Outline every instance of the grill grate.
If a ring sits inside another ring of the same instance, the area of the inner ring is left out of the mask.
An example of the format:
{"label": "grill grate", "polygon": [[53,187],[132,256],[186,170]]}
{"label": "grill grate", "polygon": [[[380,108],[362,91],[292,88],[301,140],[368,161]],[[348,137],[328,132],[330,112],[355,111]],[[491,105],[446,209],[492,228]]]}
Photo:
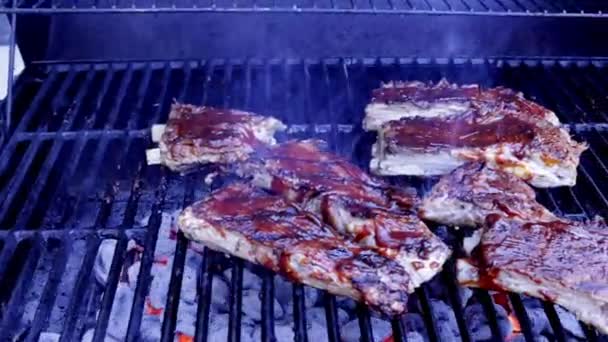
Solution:
{"label": "grill grate", "polygon": [[[214,280],[224,273],[230,280],[227,313],[228,340],[237,341],[249,326],[243,311],[250,265],[205,249],[198,267],[202,274],[193,282],[187,271],[194,253],[179,232],[173,241],[164,236],[171,221],[169,214],[202,197],[211,189],[203,186],[203,172],[182,177],[145,164],[144,151],[149,145],[148,126],[165,121],[172,99],[193,103],[242,108],[276,116],[289,123],[289,131],[282,138],[318,137],[328,141],[331,149],[365,167],[373,137],[361,133],[359,122],[371,89],[390,79],[436,80],[444,75],[454,82],[476,82],[488,86],[503,84],[520,90],[556,111],[563,122],[570,124],[577,139],[588,141],[590,148],[582,159],[576,188],[543,190],[538,194],[542,202],[555,212],[578,220],[598,214],[608,218],[608,207],[606,182],[608,158],[603,152],[608,144],[606,82],[608,70],[601,61],[587,62],[463,60],[386,59],[382,60],[264,61],[202,61],[173,63],[59,64],[29,66],[14,86],[14,122],[7,142],[0,152],[0,239],[0,339],[38,340],[39,334],[61,334],[61,342],[77,339],[88,333],[97,342],[120,329],[115,316],[121,302],[128,309],[121,320],[127,339],[173,340],[180,329],[185,297],[196,287],[192,331],[195,341],[211,340],[218,327],[212,325],[217,315],[211,309],[221,292]],[[410,311],[423,317],[418,325],[406,319],[391,322],[394,341],[413,340],[412,331],[422,332],[430,341],[445,339],[451,328],[465,341],[479,339],[482,320],[487,320],[488,339],[514,340],[503,332],[505,316],[495,304],[501,300],[496,295],[476,289],[471,298],[483,310],[473,315],[453,277],[453,261],[440,276],[417,291],[410,301]],[[521,325],[521,340],[538,341],[538,312],[550,326],[542,332],[548,340],[566,341],[574,338],[572,324],[580,328],[582,339],[593,341],[605,338],[586,326],[564,319],[559,307],[511,293],[506,299]],[[281,339],[284,325],[276,316],[277,279],[270,272],[252,268],[259,275],[260,311],[260,335],[262,340]],[[305,287],[293,285],[289,312],[296,341],[316,340]],[[155,287],[158,250],[171,250],[163,315],[154,329],[149,328],[148,300]],[[319,301],[327,323],[322,334],[333,342],[353,333],[340,322],[342,300],[325,293]],[[353,316],[363,341],[384,339],[374,322],[378,319],[361,305]],[[112,245],[104,286],[99,285],[96,270],[99,250],[105,250]],[[134,262],[132,240],[138,243],[139,274],[130,280],[128,268]],[[432,182],[398,177],[390,180],[399,183],[406,181],[424,192]],[[435,227],[436,233],[453,245],[457,239],[443,227]],[[132,292],[122,291],[125,283],[133,282]],[[145,327],[151,336],[141,335]],[[222,186],[219,179],[211,187]]]}
{"label": "grill grate", "polygon": [[603,17],[608,9],[608,5],[602,0],[573,1],[569,0],[556,1],[540,0],[340,0],[286,0],[280,1],[262,0],[107,0],[5,0],[0,3],[0,13],[109,13],[132,12],[256,12],[265,13],[271,12],[350,13],[409,14],[437,14],[530,16],[532,15],[570,17]]}

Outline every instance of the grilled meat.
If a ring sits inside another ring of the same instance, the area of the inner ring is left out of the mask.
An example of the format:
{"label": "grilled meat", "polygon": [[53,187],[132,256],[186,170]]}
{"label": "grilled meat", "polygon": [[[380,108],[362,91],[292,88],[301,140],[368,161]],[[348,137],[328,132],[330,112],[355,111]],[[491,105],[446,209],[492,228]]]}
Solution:
{"label": "grilled meat", "polygon": [[369,166],[374,173],[382,175],[439,175],[447,173],[468,161],[483,161],[493,168],[502,170],[520,177],[537,187],[571,186],[575,184],[580,154],[586,149],[586,145],[572,140],[568,132],[557,126],[524,120],[508,111],[483,113],[479,111],[471,111],[459,115],[446,118],[404,118],[384,124],[372,151],[373,158]]}
{"label": "grilled meat", "polygon": [[333,193],[367,202],[380,208],[392,208],[411,209],[418,204],[418,200],[415,189],[403,189],[390,186],[383,181],[368,174],[342,157],[323,150],[324,142],[317,140],[306,140],[302,141],[290,141],[275,146],[269,149],[257,160],[246,165],[242,174],[254,176],[254,183],[262,187],[284,195],[289,199],[296,202],[306,202],[311,198],[323,193]]}
{"label": "grilled meat", "polygon": [[480,226],[473,236],[465,239],[464,248],[469,257],[457,260],[458,281],[463,285],[495,290],[523,293],[556,303],[572,311],[581,320],[594,325],[604,331],[608,328],[608,228],[603,221],[575,222],[558,218],[536,201],[534,190],[522,180],[512,175],[486,167],[479,163],[471,163],[457,169],[442,178],[423,201],[420,210],[421,217],[445,224],[458,225]]}
{"label": "grilled meat", "polygon": [[608,333],[608,227],[603,221],[598,219],[583,223],[560,220],[549,221],[521,220],[493,214],[488,216],[479,247],[474,251],[472,259],[460,259],[457,264],[459,282],[464,285],[493,290],[501,290],[527,294],[545,300],[556,303],[573,312],[580,320],[596,327],[604,333]]}
{"label": "grilled meat", "polygon": [[314,215],[298,208],[281,196],[270,195],[263,190],[244,184],[235,184],[215,192],[208,198],[185,209],[178,219],[178,227],[188,238],[204,244],[212,249],[230,254],[261,265],[287,276],[292,280],[323,289],[335,294],[348,296],[361,301],[386,314],[398,314],[405,311],[408,293],[414,292],[414,284],[408,272],[396,261],[389,248],[369,248],[355,244],[335,234],[330,227],[320,222]]}
{"label": "grilled meat", "polygon": [[244,174],[253,175],[254,183],[259,186],[282,195],[306,209],[319,215],[323,220],[348,239],[356,243],[371,247],[389,248],[403,267],[408,270],[414,284],[418,286],[438,273],[450,254],[450,250],[440,239],[435,236],[417,216],[414,209],[419,202],[414,190],[403,190],[392,187],[380,180],[369,176],[362,170],[338,156],[319,150],[317,141],[305,141],[284,143],[268,150],[261,163],[249,164]]}
{"label": "grilled meat", "polygon": [[364,120],[364,129],[369,130],[379,130],[384,123],[405,118],[419,117],[424,118],[445,118],[471,111],[478,111],[482,113],[509,111],[515,116],[539,122],[545,122],[555,126],[559,125],[559,121],[555,113],[532,101],[525,99],[523,94],[504,87],[484,89],[475,84],[463,85],[450,84],[447,80],[443,79],[436,84],[427,84],[418,81],[406,82],[393,82],[385,84],[380,88],[373,91],[371,103],[366,107],[366,116]]}
{"label": "grilled meat", "polygon": [[197,166],[210,163],[225,164],[245,160],[255,151],[275,143],[274,133],[286,129],[284,124],[272,117],[265,117],[242,111],[230,109],[221,109],[209,107],[199,107],[183,104],[174,104],[169,115],[169,119],[159,142],[160,156],[160,162],[173,170],[180,171],[186,171]]}
{"label": "grilled meat", "polygon": [[487,167],[482,163],[468,163],[443,176],[422,201],[419,212],[422,218],[444,224],[456,226],[482,226],[487,215],[494,213],[499,213],[507,217],[519,217],[523,219],[554,220],[555,216],[543,206],[535,200],[535,191],[527,184],[519,178],[507,173]]}

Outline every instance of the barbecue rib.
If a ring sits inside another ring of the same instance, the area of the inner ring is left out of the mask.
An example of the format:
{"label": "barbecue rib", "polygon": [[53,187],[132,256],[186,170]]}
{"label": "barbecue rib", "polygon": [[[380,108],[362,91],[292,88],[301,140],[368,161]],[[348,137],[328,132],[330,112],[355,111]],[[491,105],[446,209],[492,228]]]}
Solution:
{"label": "barbecue rib", "polygon": [[596,327],[604,333],[608,333],[608,227],[603,221],[598,219],[585,223],[560,220],[548,221],[524,221],[493,214],[488,216],[480,244],[474,252],[472,259],[462,259],[457,262],[458,278],[460,284],[494,290],[501,290],[527,294],[545,300],[556,303],[573,312],[580,320]]}
{"label": "barbecue rib", "polygon": [[479,163],[472,163],[459,168],[441,179],[422,202],[420,213],[421,217],[445,224],[478,226],[482,227],[470,238],[465,238],[464,247],[469,257],[457,261],[458,280],[461,284],[492,290],[501,290],[527,294],[559,304],[576,314],[580,320],[594,325],[603,331],[608,330],[608,228],[602,220],[595,220],[583,223],[570,221],[558,218],[536,201],[534,190],[522,180],[512,175],[486,167]]}
{"label": "barbecue rib", "polygon": [[575,185],[580,154],[586,149],[586,145],[572,140],[568,132],[561,128],[542,121],[537,122],[514,115],[511,111],[498,111],[492,112],[471,111],[460,114],[442,118],[409,117],[383,124],[372,150],[373,158],[369,166],[374,173],[382,175],[438,175],[447,173],[468,161],[485,161],[490,167],[503,170],[522,178],[537,187],[570,186]]}
{"label": "barbecue rib", "polygon": [[527,184],[519,178],[504,172],[486,167],[483,163],[469,163],[456,169],[449,174],[442,177],[439,181],[425,197],[422,202],[419,213],[422,218],[444,224],[456,226],[482,226],[487,215],[494,213],[500,213],[508,217],[534,218],[541,220],[552,220],[556,217],[536,200],[534,190]]}
{"label": "barbecue rib", "polygon": [[390,249],[402,266],[409,272],[415,287],[432,278],[441,268],[450,254],[450,250],[440,239],[435,236],[417,216],[414,210],[419,202],[414,190],[398,189],[368,175],[362,170],[338,156],[320,150],[316,141],[289,142],[270,148],[259,163],[250,163],[242,173],[253,176],[253,183],[261,187],[283,196],[321,217],[338,232],[355,243],[371,247],[381,247]]}
{"label": "barbecue rib", "polygon": [[246,112],[230,109],[221,109],[209,107],[197,107],[190,105],[176,103],[172,106],[167,125],[153,128],[153,140],[159,140],[159,149],[149,150],[147,154],[149,163],[160,163],[176,171],[186,171],[200,165],[212,163],[225,164],[245,160],[255,151],[275,143],[274,133],[286,129],[285,125],[275,118],[261,116]]}
{"label": "barbecue rib", "polygon": [[471,111],[479,111],[483,113],[501,111],[509,111],[516,115],[536,121],[547,122],[555,126],[559,125],[559,120],[553,112],[532,101],[525,99],[523,94],[504,87],[499,87],[488,89],[482,89],[477,85],[473,84],[458,86],[443,79],[436,84],[415,81],[409,82],[390,82],[373,91],[371,103],[366,107],[366,115],[363,125],[366,130],[379,130],[384,123],[409,117],[436,118],[443,118]]}
{"label": "barbecue rib", "polygon": [[281,196],[270,195],[261,189],[246,184],[235,184],[215,192],[208,198],[185,209],[178,219],[178,227],[188,238],[202,243],[212,249],[231,254],[281,273],[295,281],[323,289],[335,294],[348,296],[361,301],[387,314],[398,314],[405,311],[408,293],[414,292],[414,285],[408,272],[395,261],[391,251],[385,248],[367,248],[350,242],[335,234],[329,226],[323,224],[313,215],[296,207]]}

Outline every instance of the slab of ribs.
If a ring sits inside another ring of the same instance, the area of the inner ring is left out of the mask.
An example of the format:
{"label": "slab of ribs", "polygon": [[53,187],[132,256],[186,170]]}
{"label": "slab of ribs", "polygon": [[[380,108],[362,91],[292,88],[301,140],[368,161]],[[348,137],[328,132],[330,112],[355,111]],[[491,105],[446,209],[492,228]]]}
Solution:
{"label": "slab of ribs", "polygon": [[174,103],[171,108],[167,125],[155,125],[152,129],[152,140],[158,143],[158,148],[147,151],[148,164],[162,164],[175,171],[185,172],[207,164],[217,164],[224,165],[246,160],[257,149],[276,143],[274,136],[275,132],[284,130],[286,126],[280,121],[272,117],[266,117],[243,111],[231,109],[222,109],[211,107],[200,107],[184,104]]}
{"label": "slab of ribs", "polygon": [[251,176],[253,184],[284,197],[318,216],[335,231],[352,241],[363,246],[387,249],[409,274],[416,288],[439,272],[450,254],[450,250],[418,217],[415,209],[419,200],[414,189],[399,189],[369,175],[343,158],[319,149],[319,141],[307,140],[305,141],[292,141],[272,147],[257,161],[252,161],[246,165],[241,173],[245,176]]}
{"label": "slab of ribs", "polygon": [[374,91],[372,101],[367,107],[364,128],[378,132],[377,142],[372,148],[371,170],[378,175],[416,175],[421,176],[442,175],[469,161],[484,161],[491,167],[517,175],[537,187],[571,186],[575,184],[580,155],[587,146],[572,140],[567,130],[561,127],[555,114],[547,109],[524,98],[522,94],[503,88],[482,89],[476,85],[458,86],[443,80],[437,84],[425,84],[420,82],[392,83]]}
{"label": "slab of ribs", "polygon": [[462,167],[443,177],[424,200],[420,210],[423,218],[454,226],[473,225],[480,227],[477,234],[464,242],[464,249],[470,255],[457,261],[458,282],[464,285],[526,294],[561,305],[575,314],[579,319],[596,327],[608,334],[608,227],[604,221],[598,218],[582,222],[557,217],[536,201],[534,191],[520,179],[512,175],[477,164],[471,164]]}
{"label": "slab of ribs", "polygon": [[399,314],[405,310],[408,296],[415,288],[414,280],[398,261],[391,248],[369,248],[345,239],[311,213],[302,209],[282,196],[270,194],[262,189],[246,184],[234,184],[213,193],[207,198],[185,209],[178,219],[179,228],[188,238],[202,243],[212,249],[227,253],[266,267],[295,281],[359,300],[384,313]]}

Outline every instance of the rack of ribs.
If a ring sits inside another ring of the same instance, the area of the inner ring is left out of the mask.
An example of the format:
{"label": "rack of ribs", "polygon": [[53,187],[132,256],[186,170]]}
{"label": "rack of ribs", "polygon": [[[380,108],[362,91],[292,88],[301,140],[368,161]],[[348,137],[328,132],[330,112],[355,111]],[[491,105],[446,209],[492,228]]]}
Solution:
{"label": "rack of ribs", "polygon": [[373,90],[371,102],[367,106],[365,110],[366,115],[362,126],[367,130],[379,130],[385,123],[403,118],[419,117],[424,118],[445,118],[476,110],[483,112],[510,111],[519,116],[528,117],[535,121],[543,121],[555,126],[561,124],[554,112],[532,101],[526,99],[521,92],[502,87],[484,89],[476,84],[458,85],[449,83],[445,78],[434,84],[417,81],[403,82],[391,82],[384,84],[380,88]]}
{"label": "rack of ribs", "polygon": [[383,124],[378,133],[377,141],[372,148],[372,159],[369,166],[373,173],[384,175],[415,175],[424,176],[445,174],[467,162],[476,161],[483,161],[489,166],[515,175],[538,187],[572,186],[576,183],[577,169],[581,153],[587,148],[585,144],[574,141],[566,130],[545,121],[536,121],[508,110],[483,112],[478,109],[447,117],[406,117]]}
{"label": "rack of ribs", "polygon": [[266,117],[247,112],[231,109],[222,109],[210,107],[198,107],[191,105],[174,103],[169,114],[169,119],[166,125],[156,125],[152,127],[152,140],[159,143],[158,148],[147,150],[148,164],[162,164],[175,171],[184,172],[205,164],[228,164],[245,160],[253,153],[276,143],[274,135],[277,131],[285,130],[286,126],[278,120],[272,117]]}
{"label": "rack of ribs", "polygon": [[466,286],[478,287],[491,290],[500,290],[526,294],[561,305],[576,315],[578,319],[594,326],[604,333],[608,333],[608,227],[603,220],[597,219],[585,222],[576,222],[557,219],[553,221],[522,220],[505,217],[499,214],[491,214],[486,221],[479,245],[473,252],[472,257],[457,260],[457,275],[459,283]]}
{"label": "rack of ribs", "polygon": [[236,183],[212,193],[209,197],[185,209],[178,219],[178,227],[188,238],[201,243],[214,250],[227,253],[266,267],[284,275],[294,281],[326,290],[334,294],[347,296],[360,301],[388,315],[400,314],[406,310],[408,294],[414,291],[415,286],[409,273],[396,261],[391,249],[379,247],[372,248],[359,245],[345,239],[334,232],[332,228],[322,222],[314,215],[298,207],[281,196],[272,195],[261,189],[248,184]]}
{"label": "rack of ribs", "polygon": [[343,158],[319,149],[319,141],[307,140],[305,141],[290,141],[270,148],[260,160],[253,161],[240,171],[242,175],[251,176],[255,185],[281,195],[300,206],[320,217],[336,231],[355,243],[370,247],[389,248],[403,267],[408,271],[416,288],[439,272],[451,252],[449,248],[417,217],[416,210],[419,201],[414,189],[399,189],[369,175]]}
{"label": "rack of ribs", "polygon": [[532,187],[514,175],[490,168],[481,163],[468,163],[441,177],[439,181],[423,199],[418,214],[424,219],[447,225],[458,226],[480,226],[484,224],[486,216],[495,213],[500,213],[509,217],[534,218],[542,220],[550,220],[556,217],[535,199],[536,194]]}
{"label": "rack of ribs", "polygon": [[526,294],[561,305],[576,314],[579,319],[595,326],[604,332],[608,332],[608,226],[600,219],[581,222],[559,218],[536,201],[534,190],[521,179],[498,170],[493,170],[478,163],[466,165],[443,177],[422,202],[419,213],[423,218],[451,225],[468,225],[480,227],[473,235],[464,239],[463,246],[467,256],[458,260],[456,265],[458,280],[462,285],[494,290],[502,290]]}

